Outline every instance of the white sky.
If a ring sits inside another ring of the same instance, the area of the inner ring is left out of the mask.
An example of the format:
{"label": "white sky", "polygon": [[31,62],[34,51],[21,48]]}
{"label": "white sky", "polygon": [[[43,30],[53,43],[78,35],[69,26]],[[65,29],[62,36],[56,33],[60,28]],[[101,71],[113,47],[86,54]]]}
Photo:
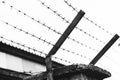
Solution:
{"label": "white sky", "polygon": [[[9,25],[7,25],[3,22],[7,22],[12,25],[23,30],[33,34],[54,44],[59,39],[60,35],[57,34],[50,30],[46,28],[42,25],[31,19],[29,18],[32,17],[36,19],[34,20],[39,20],[39,21],[44,23],[48,26],[62,33],[63,33],[66,28],[67,28],[69,24],[67,23],[50,10],[49,10],[44,6],[41,4],[40,0],[4,0],[0,0],[0,36],[2,36],[10,40],[24,44],[29,47],[34,48],[43,52],[48,53],[52,47],[52,45],[48,45],[48,44],[28,35],[23,32],[16,29]],[[83,43],[83,45],[77,43],[69,39],[67,39],[63,45],[60,47],[67,49],[76,53],[77,54],[81,55],[83,56],[79,56],[66,51],[64,51],[61,49],[59,49],[55,56],[64,60],[67,60],[73,63],[79,63],[88,64],[95,56],[104,46],[104,45],[106,45],[101,42],[107,43],[113,36],[105,32],[106,29],[107,30],[111,33],[115,34],[116,33],[120,35],[119,27],[120,25],[118,21],[120,21],[119,18],[120,20],[119,0],[68,0],[68,2],[72,4],[78,11],[81,9],[86,12],[85,17],[88,17],[95,22],[105,29],[105,30],[103,30],[99,28],[84,18],[82,18],[82,19],[77,26],[78,27],[86,32],[99,39],[100,40],[96,40],[80,31],[78,29],[74,29],[74,30],[70,35],[70,37],[82,43]],[[120,62],[119,64],[120,58],[120,47],[118,47],[120,40],[118,40],[109,50],[99,61],[96,65],[111,72],[112,73],[112,77],[105,80],[115,80],[119,79],[120,71],[119,73]],[[59,13],[71,22],[76,15],[77,13],[71,8],[66,4],[65,4],[64,0],[41,0],[43,2],[47,5],[51,7],[51,8]],[[32,51],[12,43],[11,42],[4,39],[0,39],[2,41],[12,45],[19,48],[24,49],[28,51],[33,52],[38,55],[40,55],[44,57],[45,56],[37,52]],[[69,65],[72,63],[67,63],[58,59],[53,58],[53,60],[54,60],[67,65]],[[20,10],[30,16],[26,16],[22,13],[17,11]],[[13,8],[9,8],[12,4]],[[2,1],[5,1],[5,4],[2,3]],[[85,48],[84,44],[87,45]],[[93,49],[88,49],[91,47]],[[102,42],[98,41],[101,40]]]}

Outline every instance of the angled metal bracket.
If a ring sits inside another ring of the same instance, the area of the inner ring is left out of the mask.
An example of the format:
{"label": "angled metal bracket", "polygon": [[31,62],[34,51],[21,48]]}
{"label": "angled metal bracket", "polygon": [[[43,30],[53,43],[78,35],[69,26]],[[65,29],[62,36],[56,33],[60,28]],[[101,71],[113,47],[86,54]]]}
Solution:
{"label": "angled metal bracket", "polygon": [[81,20],[85,13],[84,11],[80,10],[77,15],[68,27],[63,34],[56,43],[50,51],[46,57],[45,62],[46,62],[46,66],[48,74],[47,76],[47,80],[53,80],[52,71],[52,62],[51,58],[58,50],[64,42],[69,35],[73,30],[80,20]]}
{"label": "angled metal bracket", "polygon": [[96,56],[89,64],[95,65],[97,62],[105,53],[116,41],[119,37],[116,33],[114,36],[104,47]]}

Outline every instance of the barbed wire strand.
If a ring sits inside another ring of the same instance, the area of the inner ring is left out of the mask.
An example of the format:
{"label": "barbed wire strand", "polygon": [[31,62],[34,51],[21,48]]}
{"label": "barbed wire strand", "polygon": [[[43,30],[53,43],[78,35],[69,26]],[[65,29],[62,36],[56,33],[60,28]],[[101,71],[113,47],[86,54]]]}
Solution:
{"label": "barbed wire strand", "polygon": [[[38,52],[46,56],[48,54],[43,52],[44,51],[40,51],[38,50],[25,45],[26,44],[23,44],[16,42],[12,40],[10,40],[2,36],[0,36],[0,38],[8,41],[14,44],[16,44],[23,47],[24,48],[28,48],[26,49],[33,50],[35,52],[33,53]],[[60,60],[67,63],[73,63],[71,62],[67,60],[66,60],[53,56],[53,58]],[[5,44],[12,46],[10,44],[6,43]],[[2,41],[1,40],[1,42],[2,42]],[[17,46],[17,48],[18,48],[18,47]],[[30,51],[30,53],[31,53],[31,52]],[[36,53],[36,55],[37,55],[37,54]]]}
{"label": "barbed wire strand", "polygon": [[[67,20],[64,16],[63,18],[62,14],[58,13],[57,10],[53,10],[50,6],[46,5],[46,3],[41,1],[42,0],[38,0],[39,2],[49,10],[51,11],[63,20],[67,23],[70,23],[69,20]],[[93,36],[90,34],[84,31],[84,30],[77,27],[76,28],[85,34],[95,39],[95,40],[99,40],[99,42],[103,43],[104,44],[106,43],[102,41],[97,38],[94,36]],[[100,27],[100,26],[88,18],[87,17],[83,17],[90,20],[89,21],[93,22],[94,24]],[[72,9],[76,11],[77,12],[78,12],[76,8],[74,8],[71,4],[67,4],[72,7]],[[105,31],[105,29],[101,27],[103,31],[104,29]],[[105,32],[109,33],[108,31]],[[109,34],[113,35],[112,34],[112,33]]]}
{"label": "barbed wire strand", "polygon": [[[101,29],[110,35],[113,36],[113,33],[112,33],[105,29],[101,26],[96,23],[94,23],[96,22],[92,20],[87,17],[84,16],[83,18],[84,18],[93,24],[100,29]],[[63,1],[69,6],[69,7],[73,9],[73,11],[77,12],[78,13],[77,9],[74,7],[73,6],[73,5],[66,0]]]}
{"label": "barbed wire strand", "polygon": [[[55,46],[54,45],[54,44],[50,42],[45,39],[42,39],[42,37],[38,37],[35,35],[22,29],[12,25],[7,22],[0,20],[1,22],[5,23],[5,24],[10,26],[13,27],[13,28],[18,30],[26,34],[38,39],[39,40],[44,42],[48,44],[49,45]],[[73,51],[69,50],[65,48],[63,48],[61,47],[60,49],[69,53],[71,53],[75,55],[76,55],[83,57],[87,59],[87,57],[81,54],[81,56],[80,54]]]}
{"label": "barbed wire strand", "polygon": [[[67,22],[65,23],[69,23],[69,21],[61,15],[58,13],[56,13],[58,12],[52,9],[43,2],[40,0],[39,0],[41,3],[43,5],[47,8],[51,10],[53,12],[59,17],[65,21]],[[112,36],[113,36],[113,33],[112,33],[107,30],[106,30],[101,26],[96,23],[92,20],[87,17],[84,16],[85,19],[92,23],[96,26],[103,30],[104,31]],[[75,11],[78,13],[77,9],[74,7],[69,3],[68,4],[68,0],[64,0],[65,3]],[[87,34],[93,38],[97,40],[99,39],[97,38],[96,38],[90,34],[87,33],[81,29],[77,27],[75,28],[77,28],[81,31],[82,31],[86,34]],[[106,58],[107,58],[112,61],[107,55]],[[104,43],[102,44],[106,44],[102,41],[100,40],[99,41]],[[101,63],[100,66],[101,64],[104,68],[105,66],[104,67]]]}
{"label": "barbed wire strand", "polygon": [[[67,23],[70,23],[70,21],[66,19],[66,18],[62,16],[63,15],[57,12],[57,11],[52,9],[50,6],[46,5],[46,3],[41,1],[42,0],[38,0],[39,2],[49,10],[51,11],[59,17],[64,21]],[[94,39],[104,44],[106,43],[96,37],[92,35],[80,28],[76,27],[75,28],[82,32],[86,35],[93,38]]]}
{"label": "barbed wire strand", "polygon": [[[1,43],[3,39],[4,39],[14,44],[20,45],[21,46],[25,48],[27,48],[34,51],[34,52],[38,52],[45,55],[46,56],[48,54],[41,51],[35,49],[27,46],[23,44],[16,42],[12,40],[10,40],[6,38],[5,38],[2,36],[0,36],[1,40],[2,38]],[[74,64],[76,64],[71,62],[67,60],[66,60],[53,56],[54,58],[65,62],[71,64],[71,63]],[[10,44],[6,43],[5,44],[12,46]],[[100,62],[99,64],[104,67],[106,66],[103,66]],[[107,66],[106,68],[108,69]],[[18,48],[18,47],[17,46],[17,48]]]}
{"label": "barbed wire strand", "polygon": [[[39,0],[41,3],[43,5],[49,9],[56,14],[58,14],[56,15],[62,18],[62,19],[68,23],[70,23],[66,18],[61,15],[62,14],[56,13],[58,12],[54,10],[50,7],[45,4],[46,3]],[[75,8],[69,3],[67,2],[69,1],[64,0],[65,3],[69,6],[75,11],[78,12],[76,8]],[[20,10],[17,9],[12,6],[9,5],[10,7],[15,9],[19,12],[20,12],[29,17],[31,16],[29,16],[25,13]],[[33,34],[29,33],[25,31],[22,31],[29,34],[32,36],[33,36],[37,37]],[[46,41],[46,40],[42,39],[40,40],[45,41],[47,42],[46,43],[53,45],[54,44],[50,44],[52,43]],[[85,32],[81,29],[77,28],[81,31],[82,31],[87,34],[89,35],[91,35]],[[56,31],[57,30],[52,30],[55,31],[58,33],[58,34],[62,34],[61,33]],[[75,40],[69,37],[69,39],[70,39],[74,41],[75,41]],[[46,24],[45,23],[41,24],[46,26]],[[5,1],[2,1],[2,3],[5,3]],[[17,28],[21,31],[22,29]],[[36,19],[32,18],[30,18],[34,20]],[[62,50],[65,50],[63,47]],[[70,52],[68,49],[67,52]],[[18,27],[12,26],[16,28]],[[91,37],[96,38],[94,36]],[[90,18],[85,17],[88,19]],[[6,24],[8,24],[7,21]],[[51,28],[49,27],[48,27],[49,29]],[[104,27],[103,30],[105,30]],[[96,40],[98,40],[97,37]],[[92,20],[91,22],[93,22]],[[76,42],[78,42],[77,40]],[[101,40],[100,42],[102,42]],[[73,51],[72,53],[74,53]],[[38,20],[38,22],[39,22],[39,21]],[[108,32],[108,31],[107,30],[107,32]],[[39,37],[39,39],[40,39],[40,38]]]}
{"label": "barbed wire strand", "polygon": [[[42,4],[44,5],[49,9],[55,13],[62,19],[65,21],[67,22],[65,23],[70,23],[66,18],[61,15],[62,14],[57,13],[57,11],[52,10],[50,7],[45,5],[43,1]],[[109,35],[113,35],[113,34],[103,28],[93,21],[89,19],[89,18],[84,16],[84,18],[92,23],[96,26],[105,31],[105,32],[111,34]],[[12,41],[8,40],[9,41],[17,44],[28,48],[29,49],[42,53],[46,55],[46,53],[44,53],[41,51],[39,51],[35,49],[31,48],[21,44],[22,43],[18,43],[11,40]],[[88,35],[97,40],[99,40],[99,41],[104,43],[105,45],[105,43],[94,36],[92,36],[92,35],[77,27],[76,28]],[[78,12],[76,8],[74,7],[69,3],[67,2],[69,1],[64,0],[65,3],[75,11]],[[68,63],[72,63],[72,62],[65,60],[61,59],[59,60],[63,60],[63,61]],[[26,13],[22,13],[27,16],[34,20],[36,19],[30,17],[31,16],[26,15]],[[2,3],[5,3],[5,1],[2,1]],[[0,38],[2,38],[3,40],[3,38],[1,35]],[[13,8],[13,6],[9,6],[12,8]],[[46,42],[49,44],[50,44],[50,42]],[[60,59],[56,57],[54,57],[57,59]],[[36,20],[38,23],[40,22]],[[47,25],[43,24],[41,25],[45,25],[45,26]],[[52,31],[56,31],[56,32],[58,31],[54,30]],[[60,33],[58,32],[58,34],[62,34]],[[76,41],[74,39],[71,40]],[[21,12],[21,10],[18,11]],[[47,28],[50,29],[50,27]],[[68,52],[70,52],[69,49]],[[100,65],[104,66],[101,64],[100,64]],[[15,7],[14,9],[16,9]],[[26,33],[28,33],[27,31]],[[32,35],[32,34],[31,33],[31,35]],[[33,34],[33,36],[34,36],[34,35]],[[5,38],[4,37],[4,39],[5,39]],[[69,37],[69,39],[70,39],[70,38]],[[45,41],[45,40],[44,39],[44,41]],[[77,42],[78,42],[78,41],[77,40]],[[63,49],[64,49],[64,48],[63,47]],[[73,51],[73,53],[74,53],[74,52]]]}
{"label": "barbed wire strand", "polygon": [[[38,20],[37,20],[34,18],[25,13],[20,10],[19,10],[12,6],[8,4],[7,3],[8,6],[17,11],[23,14],[23,15],[28,17],[34,21],[35,21],[48,29],[60,35],[61,35],[63,34],[57,31],[58,30],[53,29],[45,24],[46,23],[43,23]],[[82,43],[79,41],[73,38],[69,37],[67,38],[85,47],[94,51],[98,52],[98,50],[94,49],[91,47],[83,43]],[[5,4],[5,1],[3,1],[1,2]],[[81,29],[81,31],[82,31],[82,30]],[[85,33],[86,33],[86,32],[85,31]]]}

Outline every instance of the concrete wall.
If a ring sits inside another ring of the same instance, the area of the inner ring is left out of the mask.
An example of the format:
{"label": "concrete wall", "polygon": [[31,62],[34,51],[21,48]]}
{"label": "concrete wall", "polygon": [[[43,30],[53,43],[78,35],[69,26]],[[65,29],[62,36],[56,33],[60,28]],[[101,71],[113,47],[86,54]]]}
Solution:
{"label": "concrete wall", "polygon": [[0,67],[12,70],[20,72],[29,72],[36,73],[44,71],[46,71],[46,70],[45,66],[31,61],[20,58],[12,55],[1,52],[0,53]]}

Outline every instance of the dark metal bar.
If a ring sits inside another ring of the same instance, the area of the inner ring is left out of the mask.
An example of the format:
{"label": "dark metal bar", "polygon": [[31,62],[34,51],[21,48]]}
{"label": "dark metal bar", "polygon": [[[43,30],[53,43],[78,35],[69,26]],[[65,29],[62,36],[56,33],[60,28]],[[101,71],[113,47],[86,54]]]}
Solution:
{"label": "dark metal bar", "polygon": [[95,65],[97,62],[105,53],[115,42],[119,37],[116,33],[114,36],[105,46],[96,56],[89,64]]}
{"label": "dark metal bar", "polygon": [[84,12],[81,10],[80,10],[77,15],[72,22],[68,27],[63,34],[56,43],[46,57],[45,62],[46,62],[47,74],[48,72],[47,76],[47,80],[53,80],[53,78],[52,73],[53,75],[52,70],[52,60],[51,59],[52,55],[54,55],[58,50],[64,42],[69,35],[78,23],[82,18],[84,16],[85,12]]}
{"label": "dark metal bar", "polygon": [[79,12],[72,22],[68,27],[63,34],[59,39],[51,50],[48,54],[47,57],[51,55],[54,55],[63,43],[72,31],[81,19],[84,15],[85,14],[81,9]]}

